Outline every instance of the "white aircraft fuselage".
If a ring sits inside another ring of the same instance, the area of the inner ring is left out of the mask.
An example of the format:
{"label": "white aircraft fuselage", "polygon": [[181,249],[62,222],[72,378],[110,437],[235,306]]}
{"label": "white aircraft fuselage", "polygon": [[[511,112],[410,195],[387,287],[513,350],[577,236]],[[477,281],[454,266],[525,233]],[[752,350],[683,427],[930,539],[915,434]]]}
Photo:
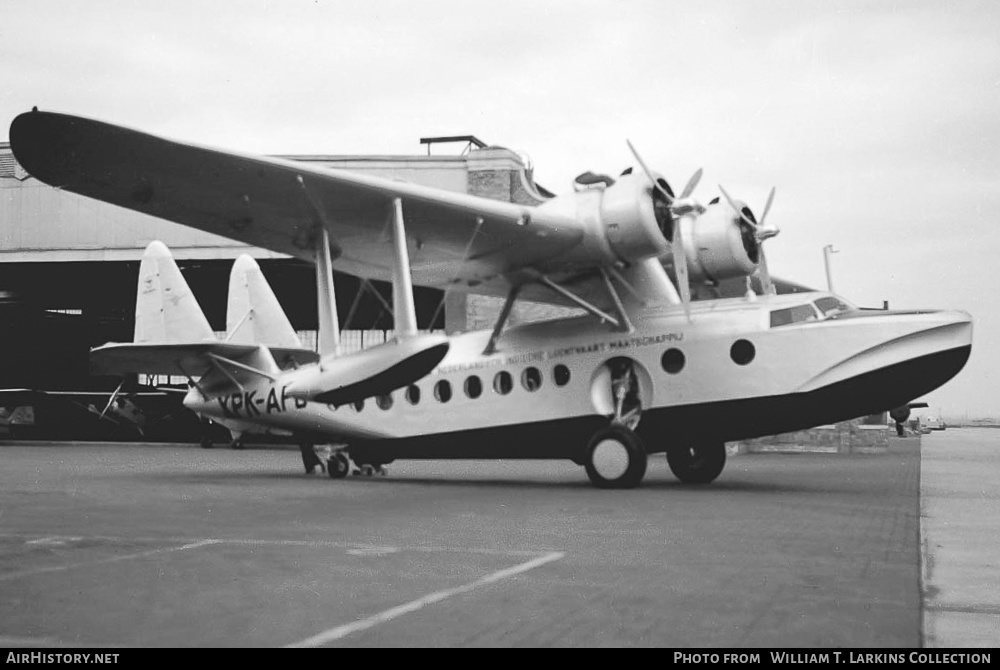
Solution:
{"label": "white aircraft fuselage", "polygon": [[[801,293],[792,295],[712,300],[692,304],[690,322],[677,306],[647,307],[633,317],[634,332],[617,331],[589,316],[528,324],[505,331],[494,354],[482,354],[490,336],[489,330],[451,336],[449,352],[434,370],[407,389],[337,407],[290,396],[288,389],[302,370],[245,384],[243,390],[215,396],[192,389],[184,403],[199,414],[227,421],[239,420],[286,429],[315,441],[347,444],[355,462],[387,463],[397,458],[569,458],[578,461],[589,437],[617,415],[612,372],[626,360],[638,383],[631,404],[639,404],[641,416],[635,430],[651,454],[688,440],[731,441],[801,429],[891,409],[943,384],[963,367],[971,351],[972,317],[959,311],[886,311],[853,309],[829,293]],[[823,309],[839,303],[832,314],[823,316]]]}

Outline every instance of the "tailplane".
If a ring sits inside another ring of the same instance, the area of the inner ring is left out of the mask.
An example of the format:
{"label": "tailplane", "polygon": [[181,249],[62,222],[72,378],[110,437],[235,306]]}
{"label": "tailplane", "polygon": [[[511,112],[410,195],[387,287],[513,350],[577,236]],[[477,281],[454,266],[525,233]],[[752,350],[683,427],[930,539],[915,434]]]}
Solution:
{"label": "tailplane", "polygon": [[[237,378],[233,372],[224,373],[221,369],[223,363],[252,374],[270,376],[278,373],[282,367],[312,362],[318,359],[316,353],[303,348],[254,261],[248,258],[237,264],[230,282],[230,308],[232,314],[241,314],[231,326],[231,341],[219,342],[168,249],[162,242],[154,241],[147,248],[141,260],[137,293],[134,339],[133,343],[110,343],[92,350],[90,356],[91,372],[95,374],[120,375],[139,373],[163,375],[181,375],[196,379],[215,369],[229,380]],[[233,360],[244,367],[232,366]],[[243,287],[233,290],[233,283]]]}

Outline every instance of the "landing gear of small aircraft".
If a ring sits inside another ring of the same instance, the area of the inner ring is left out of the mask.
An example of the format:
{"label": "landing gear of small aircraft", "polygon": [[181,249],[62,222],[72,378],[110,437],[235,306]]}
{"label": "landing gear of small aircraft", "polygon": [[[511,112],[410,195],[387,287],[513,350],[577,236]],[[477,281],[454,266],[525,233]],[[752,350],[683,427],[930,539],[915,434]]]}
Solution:
{"label": "landing gear of small aircraft", "polygon": [[208,436],[203,436],[200,441],[201,448],[205,449],[209,449],[213,448],[214,444],[212,439]]}
{"label": "landing gear of small aircraft", "polygon": [[708,441],[693,444],[687,446],[668,449],[666,453],[667,462],[674,475],[682,482],[686,484],[708,484],[717,478],[724,468],[726,460],[725,443]]}
{"label": "landing gear of small aircraft", "polygon": [[327,472],[330,477],[334,479],[346,478],[350,471],[350,461],[346,454],[339,452],[334,452],[327,461]]}
{"label": "landing gear of small aircraft", "polygon": [[230,444],[230,448],[236,450],[240,450],[244,449],[245,445],[242,436],[238,436],[233,438]]}
{"label": "landing gear of small aircraft", "polygon": [[318,466],[321,472],[325,471],[326,467],[315,451],[314,445],[309,442],[301,442],[299,446],[306,474],[313,474]]}
{"label": "landing gear of small aircraft", "polygon": [[356,476],[362,476],[366,477],[383,476],[387,475],[387,470],[383,465],[366,463],[365,464],[361,464],[352,472]]}
{"label": "landing gear of small aircraft", "polygon": [[647,466],[647,454],[641,439],[630,429],[622,425],[614,424],[596,432],[588,444],[584,456],[584,466],[591,483],[598,488],[617,489],[633,488],[639,485],[645,474]]}

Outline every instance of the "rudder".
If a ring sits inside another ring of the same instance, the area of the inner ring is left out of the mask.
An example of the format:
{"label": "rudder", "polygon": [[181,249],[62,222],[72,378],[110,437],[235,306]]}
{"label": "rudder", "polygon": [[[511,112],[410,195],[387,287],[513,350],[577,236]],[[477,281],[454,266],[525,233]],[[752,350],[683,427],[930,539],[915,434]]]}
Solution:
{"label": "rudder", "polygon": [[201,341],[215,341],[215,336],[206,318],[166,245],[159,241],[153,241],[147,247],[140,263],[136,308],[134,343],[187,343]]}
{"label": "rudder", "polygon": [[256,261],[245,253],[235,261],[230,276],[227,309],[227,343],[263,345],[273,348],[301,348],[302,344]]}

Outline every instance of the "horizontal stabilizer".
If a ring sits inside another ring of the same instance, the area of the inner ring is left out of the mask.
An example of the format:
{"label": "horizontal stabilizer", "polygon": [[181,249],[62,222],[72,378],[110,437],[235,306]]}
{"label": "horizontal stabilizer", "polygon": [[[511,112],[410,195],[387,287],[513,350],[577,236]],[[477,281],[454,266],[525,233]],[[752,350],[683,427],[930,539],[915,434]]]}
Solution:
{"label": "horizontal stabilizer", "polygon": [[[92,350],[90,356],[91,373],[98,375],[120,375],[136,373],[170,375],[185,375],[191,377],[200,377],[212,369],[212,359],[209,354],[237,361],[257,352],[259,345],[216,342],[191,343],[155,343],[147,344],[137,343],[107,344]],[[279,359],[279,354],[303,364],[317,361],[316,353],[302,349],[279,349],[271,351],[275,359]]]}
{"label": "horizontal stabilizer", "polygon": [[443,359],[449,348],[448,338],[444,335],[423,334],[413,336],[402,341],[393,341],[357,352],[323,360],[322,366],[302,370],[287,387],[288,395],[335,405],[341,405],[361,399],[387,393],[410,384],[430,373]]}

